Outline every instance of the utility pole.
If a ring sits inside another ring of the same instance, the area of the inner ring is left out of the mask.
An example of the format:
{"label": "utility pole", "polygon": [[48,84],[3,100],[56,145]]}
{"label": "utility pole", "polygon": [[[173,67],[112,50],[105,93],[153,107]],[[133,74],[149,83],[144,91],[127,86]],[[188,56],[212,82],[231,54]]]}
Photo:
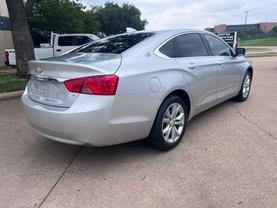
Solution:
{"label": "utility pole", "polygon": [[247,23],[247,21],[249,10],[246,10],[245,13],[245,26]]}

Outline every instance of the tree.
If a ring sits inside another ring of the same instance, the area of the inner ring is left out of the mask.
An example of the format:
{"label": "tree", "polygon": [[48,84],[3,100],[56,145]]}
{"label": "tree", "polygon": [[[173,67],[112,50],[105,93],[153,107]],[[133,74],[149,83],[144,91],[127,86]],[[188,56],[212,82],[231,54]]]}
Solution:
{"label": "tree", "polygon": [[147,20],[141,20],[141,14],[140,10],[133,5],[126,3],[122,5],[122,27],[126,28],[127,27],[132,27],[138,30],[144,30],[146,25],[147,25]]}
{"label": "tree", "polygon": [[238,31],[238,36],[241,37],[239,38],[243,40],[252,39],[263,38],[265,37],[265,33],[259,29],[253,29],[249,30],[242,30]]}
{"label": "tree", "polygon": [[6,0],[6,2],[9,13],[11,24],[11,28],[13,41],[14,43],[16,56],[17,70],[17,76],[19,77],[23,77],[27,75],[28,68],[27,63],[28,59],[29,60],[35,59],[34,52],[34,48],[32,39],[26,14],[24,5],[23,0]]}
{"label": "tree", "polygon": [[89,32],[93,33],[99,30],[99,23],[96,21],[94,16],[90,13],[84,11],[85,7],[80,3],[68,0],[31,0],[36,1],[33,5],[32,14],[29,19],[31,27],[42,32],[49,33],[52,31],[59,33],[76,33]]}
{"label": "tree", "polygon": [[90,10],[86,10],[86,7],[81,4],[78,0],[73,1],[71,0],[27,0],[25,6],[28,15],[33,37],[38,34],[42,34],[45,36],[49,36],[50,32],[53,31],[57,33],[95,33],[102,32],[108,35],[116,34],[124,32],[126,27],[132,27],[141,30],[143,30],[148,21],[141,19],[141,13],[139,9],[130,4],[124,4],[121,6],[115,3],[107,3],[103,6],[92,7]]}
{"label": "tree", "polygon": [[126,27],[131,27],[140,30],[144,29],[145,25],[147,24],[147,20],[141,20],[141,13],[139,9],[132,5],[127,3],[120,6],[118,4],[109,2],[102,6],[92,7],[91,12],[95,14],[97,20],[100,22],[101,26],[101,32],[105,33],[107,35],[111,35],[120,33],[125,32]]}
{"label": "tree", "polygon": [[25,8],[26,14],[28,18],[32,16],[33,9],[36,2],[37,3],[41,1],[42,0],[28,0],[26,1],[25,2]]}
{"label": "tree", "polygon": [[277,33],[277,26],[276,26],[271,30],[276,33]]}
{"label": "tree", "polygon": [[96,18],[95,14],[90,11],[87,11],[85,14],[84,24],[84,28],[83,32],[87,33],[91,33],[96,34],[99,32],[101,25],[101,24]]}

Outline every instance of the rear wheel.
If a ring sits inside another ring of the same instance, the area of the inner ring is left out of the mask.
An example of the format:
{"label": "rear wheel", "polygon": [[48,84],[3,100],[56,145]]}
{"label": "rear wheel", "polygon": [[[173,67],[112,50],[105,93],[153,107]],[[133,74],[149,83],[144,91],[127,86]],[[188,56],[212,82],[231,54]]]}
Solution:
{"label": "rear wheel", "polygon": [[148,138],[148,142],[155,147],[162,150],[169,150],[175,148],[181,140],[184,134],[186,126],[187,120],[187,108],[185,103],[180,97],[176,96],[171,96],[164,101],[161,106],[158,112],[153,126],[150,134]]}
{"label": "rear wheel", "polygon": [[248,71],[247,71],[244,78],[239,94],[235,97],[236,100],[241,102],[245,101],[248,97],[249,96],[251,87],[252,79],[251,73]]}

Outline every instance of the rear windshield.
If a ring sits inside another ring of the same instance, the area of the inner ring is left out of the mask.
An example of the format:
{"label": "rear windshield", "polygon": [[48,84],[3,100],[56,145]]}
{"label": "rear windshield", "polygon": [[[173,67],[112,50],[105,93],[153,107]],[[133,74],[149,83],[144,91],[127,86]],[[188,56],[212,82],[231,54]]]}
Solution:
{"label": "rear windshield", "polygon": [[76,52],[93,53],[110,53],[119,54],[132,47],[147,38],[153,35],[155,33],[137,33],[135,34],[128,34],[113,36],[109,38],[102,39],[82,47],[76,50]]}

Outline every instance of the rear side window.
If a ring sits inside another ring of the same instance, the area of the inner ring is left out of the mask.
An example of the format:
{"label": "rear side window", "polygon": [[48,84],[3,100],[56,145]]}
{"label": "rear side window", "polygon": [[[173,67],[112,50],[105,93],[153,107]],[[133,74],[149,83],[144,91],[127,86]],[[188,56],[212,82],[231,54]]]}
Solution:
{"label": "rear side window", "polygon": [[230,48],[220,40],[217,38],[210,35],[204,35],[209,45],[214,56],[231,56],[232,54]]}
{"label": "rear side window", "polygon": [[175,38],[169,41],[160,48],[159,51],[163,54],[169,57],[174,58],[176,57],[175,53],[177,53],[175,49],[175,44],[176,40]]}
{"label": "rear side window", "polygon": [[200,36],[199,34],[184,34],[186,35],[181,35],[172,39],[160,48],[160,52],[169,57],[174,58],[189,57],[208,56],[208,53],[203,41]]}
{"label": "rear side window", "polygon": [[58,45],[61,46],[79,46],[87,43],[91,41],[92,41],[89,37],[85,36],[60,36],[58,40]]}
{"label": "rear side window", "polygon": [[153,35],[155,33],[138,33],[134,34],[130,34],[118,35],[103,39],[94,42],[90,44],[80,48],[76,50],[77,52],[94,53],[112,53],[119,54],[130,48],[149,37]]}

